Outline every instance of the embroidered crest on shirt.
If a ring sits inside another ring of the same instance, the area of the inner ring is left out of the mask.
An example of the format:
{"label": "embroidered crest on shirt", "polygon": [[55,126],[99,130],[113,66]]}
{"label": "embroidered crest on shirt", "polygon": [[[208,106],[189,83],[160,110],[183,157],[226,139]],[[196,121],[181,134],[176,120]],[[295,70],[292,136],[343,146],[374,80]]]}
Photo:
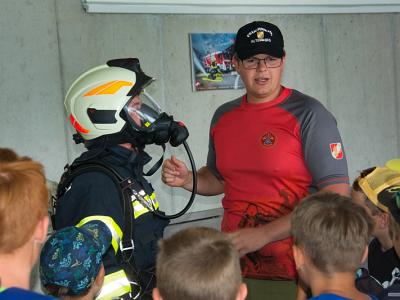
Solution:
{"label": "embroidered crest on shirt", "polygon": [[274,135],[270,132],[266,132],[262,137],[261,140],[262,145],[265,146],[269,147],[274,145],[276,139]]}
{"label": "embroidered crest on shirt", "polygon": [[343,152],[341,143],[331,143],[330,146],[330,150],[332,155],[334,159],[339,160],[343,158]]}

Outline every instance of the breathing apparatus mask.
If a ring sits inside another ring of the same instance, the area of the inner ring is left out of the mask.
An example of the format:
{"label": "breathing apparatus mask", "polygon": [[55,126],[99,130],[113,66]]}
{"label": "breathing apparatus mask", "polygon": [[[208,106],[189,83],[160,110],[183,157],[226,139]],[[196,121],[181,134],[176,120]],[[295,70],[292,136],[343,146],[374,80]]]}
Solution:
{"label": "breathing apparatus mask", "polygon": [[176,147],[182,144],[187,138],[189,134],[187,129],[182,122],[174,121],[173,117],[163,112],[157,102],[144,90],[140,94],[132,97],[124,107],[121,113],[122,118],[126,119],[129,132],[133,139],[133,144],[138,146],[151,144],[162,145],[169,142],[172,146]]}

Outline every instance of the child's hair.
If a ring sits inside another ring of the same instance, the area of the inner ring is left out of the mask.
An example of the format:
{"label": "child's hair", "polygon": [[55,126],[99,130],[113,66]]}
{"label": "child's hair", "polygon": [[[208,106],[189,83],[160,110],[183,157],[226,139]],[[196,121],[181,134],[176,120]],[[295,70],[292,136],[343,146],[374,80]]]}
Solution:
{"label": "child's hair", "polygon": [[32,236],[36,226],[40,220],[47,216],[48,206],[48,192],[43,167],[40,163],[33,161],[26,157],[20,157],[10,149],[0,148],[0,253],[9,253],[25,244]]}
{"label": "child's hair", "polygon": [[157,287],[161,296],[165,300],[177,300],[181,299],[202,300],[228,300],[235,299],[242,281],[240,267],[239,256],[238,252],[225,234],[214,229],[203,227],[197,228],[189,228],[178,232],[169,238],[159,242],[159,252],[157,258],[156,274],[157,276]]}
{"label": "child's hair", "polygon": [[364,252],[369,241],[372,225],[370,218],[364,209],[360,206],[352,202],[350,198],[331,192],[319,192],[305,198],[295,209],[292,216],[292,233],[294,240],[294,244],[303,250],[310,261],[319,271],[329,274],[337,272],[354,272],[359,266],[363,257]]}

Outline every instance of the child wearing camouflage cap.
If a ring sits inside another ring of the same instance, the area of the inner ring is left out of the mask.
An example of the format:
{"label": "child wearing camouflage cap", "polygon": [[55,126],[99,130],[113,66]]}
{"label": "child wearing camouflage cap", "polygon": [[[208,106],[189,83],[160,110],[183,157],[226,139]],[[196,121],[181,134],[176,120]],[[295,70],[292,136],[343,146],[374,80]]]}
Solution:
{"label": "child wearing camouflage cap", "polygon": [[102,262],[102,256],[111,244],[111,233],[104,223],[97,221],[91,221],[80,227],[73,226],[64,228],[54,233],[46,242],[41,252],[40,259],[40,278],[44,289],[47,293],[62,299],[94,299],[99,292],[103,283],[104,277],[104,268]]}

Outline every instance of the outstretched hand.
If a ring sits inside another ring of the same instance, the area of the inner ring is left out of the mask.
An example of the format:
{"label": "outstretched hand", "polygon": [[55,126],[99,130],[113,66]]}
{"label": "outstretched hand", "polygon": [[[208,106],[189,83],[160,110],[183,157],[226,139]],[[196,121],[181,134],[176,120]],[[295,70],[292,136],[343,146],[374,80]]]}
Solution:
{"label": "outstretched hand", "polygon": [[173,154],[170,159],[166,159],[163,164],[162,169],[162,181],[169,186],[174,187],[182,187],[187,186],[192,182],[191,174],[186,165],[183,161],[178,160]]}

